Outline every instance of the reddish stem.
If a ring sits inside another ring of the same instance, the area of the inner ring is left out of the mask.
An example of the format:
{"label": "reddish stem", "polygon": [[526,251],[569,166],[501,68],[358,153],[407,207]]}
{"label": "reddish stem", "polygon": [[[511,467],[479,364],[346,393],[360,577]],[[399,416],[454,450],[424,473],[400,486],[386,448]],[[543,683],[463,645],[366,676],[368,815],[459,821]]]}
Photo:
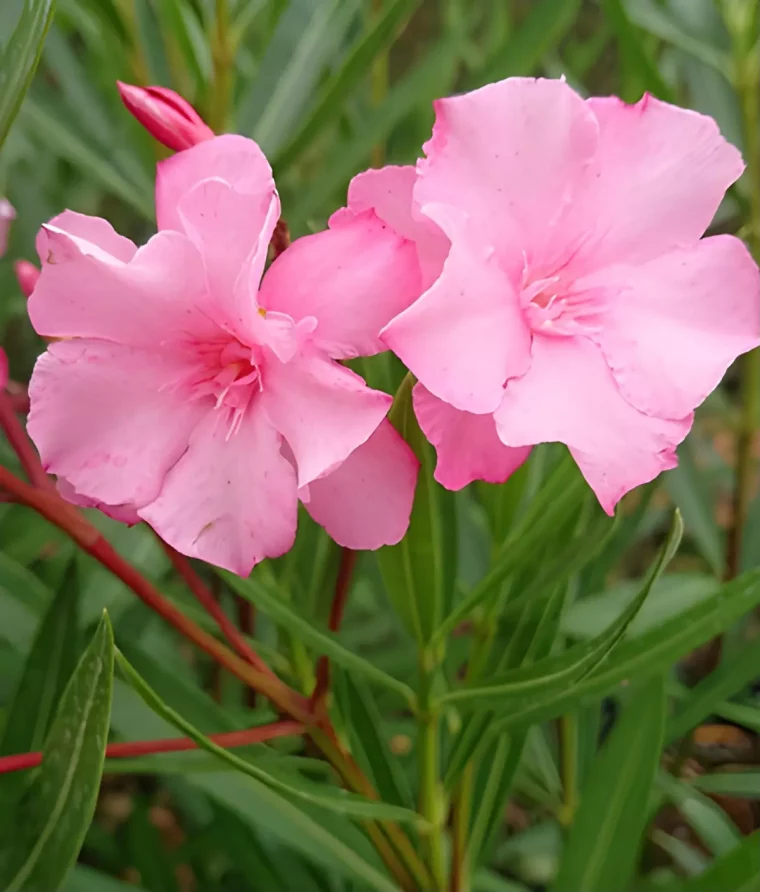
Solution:
{"label": "reddish stem", "polygon": [[[347,548],[342,548],[334,595],[331,606],[328,622],[328,629],[333,632],[338,632],[341,626],[343,615],[347,601],[358,553]],[[328,656],[322,656],[318,662],[315,685],[310,701],[315,712],[319,711],[318,707],[324,702],[330,687],[330,664]]]}
{"label": "reddish stem", "polygon": [[[209,735],[209,739],[218,745],[230,749],[264,742],[285,736],[297,736],[305,733],[305,728],[300,722],[286,720],[244,730]],[[106,746],[106,757],[115,759],[193,750],[199,747],[193,740],[186,737],[141,741],[113,743]],[[36,767],[43,761],[41,751],[0,757],[0,774]]]}
{"label": "reddish stem", "polygon": [[0,390],[0,423],[12,448],[16,453],[29,480],[34,484],[43,488],[54,489],[54,485],[42,466],[39,457],[14,411],[14,401],[8,393]]}
{"label": "reddish stem", "polygon": [[270,669],[253,650],[223,610],[218,600],[196,572],[187,558],[179,553],[170,545],[157,536],[164,550],[168,556],[175,569],[184,580],[195,597],[214,620],[230,645],[236,650],[239,655],[262,673],[273,675]]}
{"label": "reddish stem", "polygon": [[308,702],[273,675],[263,673],[243,660],[222,643],[191,620],[172,604],[134,567],[121,557],[101,535],[74,507],[60,498],[55,491],[44,491],[34,487],[17,478],[5,468],[0,465],[0,489],[5,489],[64,531],[85,551],[91,555],[122,581],[148,606],[181,633],[240,679],[260,691],[280,709],[300,721],[308,722],[310,718]]}

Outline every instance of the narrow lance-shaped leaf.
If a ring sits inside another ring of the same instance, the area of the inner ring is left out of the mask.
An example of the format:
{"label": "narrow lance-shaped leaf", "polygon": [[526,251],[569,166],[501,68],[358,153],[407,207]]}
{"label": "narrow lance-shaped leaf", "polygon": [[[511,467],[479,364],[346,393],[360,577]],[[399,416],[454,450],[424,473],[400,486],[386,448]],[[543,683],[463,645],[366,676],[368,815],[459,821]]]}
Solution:
{"label": "narrow lance-shaped leaf", "polygon": [[304,118],[300,128],[287,146],[276,156],[274,166],[276,171],[288,167],[319,133],[326,124],[343,111],[346,98],[355,90],[370,67],[374,59],[392,43],[404,23],[419,4],[421,0],[392,0],[384,8],[380,15],[350,50],[344,63],[324,86],[314,107]]}
{"label": "narrow lance-shaped leaf", "polygon": [[[77,660],[77,631],[78,576],[76,563],[72,560],[57,592],[42,618],[5,717],[5,726],[0,742],[0,756],[39,750],[43,744],[64,687],[72,672]],[[20,794],[26,781],[24,773],[10,773],[0,776],[0,827],[12,819],[14,802]]]}
{"label": "narrow lance-shaped leaf", "polygon": [[389,419],[412,448],[420,461],[420,469],[409,529],[399,545],[385,547],[378,552],[378,559],[388,597],[409,631],[422,648],[428,643],[441,620],[446,600],[446,588],[456,572],[447,562],[451,555],[451,531],[445,528],[453,522],[453,512],[444,510],[446,494],[433,478],[434,462],[433,450],[420,429],[415,416],[412,402],[413,378],[409,373],[400,387],[389,415]]}
{"label": "narrow lance-shaped leaf", "polygon": [[41,767],[27,789],[15,816],[13,831],[5,836],[0,847],[0,887],[5,892],[49,892],[59,887],[78,854],[93,816],[102,772],[110,716],[113,676],[113,635],[108,617],[105,613],[62,696],[57,713],[45,742]]}
{"label": "narrow lance-shaped leaf", "polygon": [[233,591],[252,603],[274,621],[295,635],[319,654],[328,656],[335,662],[345,668],[361,674],[370,680],[399,694],[410,703],[416,702],[413,690],[403,682],[394,678],[361,657],[344,647],[332,633],[318,628],[297,614],[284,600],[269,593],[264,586],[253,579],[243,579],[226,571],[218,571]]}
{"label": "narrow lance-shaped leaf", "polygon": [[499,701],[494,704],[493,709],[503,715],[494,730],[550,720],[584,702],[588,703],[612,693],[620,683],[633,678],[643,679],[666,671],[684,656],[730,627],[760,603],[760,571],[752,571],[721,587],[707,599],[683,612],[678,616],[639,636],[630,638],[619,645],[612,655],[592,673],[578,682],[569,690],[559,690],[545,698],[528,697],[506,701],[505,709],[501,711]]}
{"label": "narrow lance-shaped leaf", "polygon": [[53,19],[55,0],[26,0],[18,24],[8,40],[0,60],[0,146],[2,146],[37,67],[47,31]]}
{"label": "narrow lance-shaped leaf", "polygon": [[683,525],[680,515],[676,510],[668,538],[638,595],[612,625],[598,636],[559,655],[542,660],[530,666],[519,668],[491,679],[485,684],[448,693],[441,700],[446,703],[457,702],[465,706],[480,705],[485,702],[495,702],[501,712],[510,705],[525,699],[552,698],[558,693],[567,693],[571,687],[593,671],[617,644],[640,609],[654,584],[671,560],[681,540]]}
{"label": "narrow lance-shaped leaf", "polygon": [[659,763],[665,716],[665,698],[664,681],[660,676],[646,684],[632,697],[595,763],[587,785],[582,791],[581,804],[572,824],[553,892],[608,892],[612,889],[626,889],[633,873],[642,837],[649,819],[648,804],[651,788]]}
{"label": "narrow lance-shaped leaf", "polygon": [[359,818],[400,821],[421,825],[425,823],[421,816],[405,808],[374,801],[330,787],[307,782],[297,783],[290,776],[287,781],[251,761],[244,759],[218,745],[200,732],[165,703],[142,678],[121,653],[117,651],[116,659],[121,671],[131,686],[156,713],[192,740],[201,748],[211,753],[230,766],[281,793],[339,813]]}

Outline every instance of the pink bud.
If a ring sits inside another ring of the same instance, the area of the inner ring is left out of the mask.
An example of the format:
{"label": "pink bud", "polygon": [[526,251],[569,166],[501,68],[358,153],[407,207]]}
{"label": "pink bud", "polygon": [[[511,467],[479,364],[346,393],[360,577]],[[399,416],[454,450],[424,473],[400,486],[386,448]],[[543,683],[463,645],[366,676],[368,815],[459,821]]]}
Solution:
{"label": "pink bud", "polygon": [[40,276],[40,271],[34,264],[29,261],[21,259],[15,262],[14,267],[15,274],[22,292],[27,298],[32,294]]}
{"label": "pink bud", "polygon": [[16,217],[16,213],[14,208],[8,200],[4,198],[0,198],[0,258],[4,255],[7,249],[8,238],[11,224]]}
{"label": "pink bud", "polygon": [[127,109],[159,142],[171,149],[179,151],[189,148],[200,142],[213,138],[214,134],[188,102],[172,90],[157,86],[139,87],[116,81],[123,102]]}
{"label": "pink bud", "polygon": [[0,347],[0,390],[4,390],[8,382],[9,374],[8,361],[7,356],[4,350]]}

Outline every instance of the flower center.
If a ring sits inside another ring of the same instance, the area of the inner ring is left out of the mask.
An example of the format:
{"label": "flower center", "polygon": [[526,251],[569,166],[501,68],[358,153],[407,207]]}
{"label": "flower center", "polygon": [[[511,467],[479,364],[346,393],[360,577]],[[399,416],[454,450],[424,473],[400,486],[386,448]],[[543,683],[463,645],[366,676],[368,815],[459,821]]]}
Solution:
{"label": "flower center", "polygon": [[531,279],[526,270],[520,295],[520,301],[527,323],[535,333],[557,336],[587,335],[601,330],[601,314],[606,303],[606,293],[601,289],[588,289],[578,288],[576,283],[564,281],[560,275]]}
{"label": "flower center", "polygon": [[185,390],[189,400],[213,399],[215,408],[220,414],[220,420],[228,425],[227,438],[231,437],[239,428],[244,416],[262,389],[263,350],[257,346],[247,346],[228,333],[223,332],[214,340],[186,340],[181,345],[184,352],[192,357],[187,372],[180,381],[175,382],[173,386]]}

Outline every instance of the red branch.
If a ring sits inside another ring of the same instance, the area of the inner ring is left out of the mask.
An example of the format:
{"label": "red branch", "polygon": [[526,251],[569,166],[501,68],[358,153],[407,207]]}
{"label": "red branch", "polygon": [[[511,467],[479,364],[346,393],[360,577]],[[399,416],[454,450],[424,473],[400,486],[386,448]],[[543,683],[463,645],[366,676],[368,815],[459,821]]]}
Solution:
{"label": "red branch", "polygon": [[55,491],[44,491],[17,478],[7,469],[0,465],[0,489],[4,489],[64,531],[85,551],[101,563],[114,575],[121,580],[149,607],[197,646],[243,681],[261,692],[280,709],[300,721],[307,721],[311,718],[307,701],[273,675],[260,672],[187,617],[161,594],[139,571],[116,552],[110,544],[73,506],[61,499]]}
{"label": "red branch", "polygon": [[15,414],[13,399],[6,392],[0,391],[0,423],[12,448],[16,453],[30,482],[40,487],[52,489],[54,485],[42,466],[38,456],[24,429]]}
{"label": "red branch", "polygon": [[[288,736],[298,736],[305,732],[304,726],[298,722],[285,720],[249,729],[209,735],[209,739],[218,745],[227,748],[241,747]],[[135,757],[165,753],[179,752],[198,749],[198,745],[188,737],[129,742],[113,743],[106,746],[106,757],[114,759]],[[0,774],[37,767],[43,761],[41,751],[0,757]]]}
{"label": "red branch", "polygon": [[[341,626],[343,615],[347,601],[358,553],[347,548],[342,548],[340,561],[333,600],[331,606],[328,624],[329,631],[338,632]],[[318,662],[315,687],[311,696],[311,703],[316,713],[318,711],[317,707],[323,702],[329,690],[330,682],[330,664],[328,656],[322,656]]]}
{"label": "red branch", "polygon": [[179,553],[170,545],[157,536],[163,548],[176,570],[184,580],[195,597],[216,623],[226,639],[239,655],[262,673],[273,675],[269,668],[248,644],[243,636],[224,611],[214,595],[195,571],[188,559]]}

